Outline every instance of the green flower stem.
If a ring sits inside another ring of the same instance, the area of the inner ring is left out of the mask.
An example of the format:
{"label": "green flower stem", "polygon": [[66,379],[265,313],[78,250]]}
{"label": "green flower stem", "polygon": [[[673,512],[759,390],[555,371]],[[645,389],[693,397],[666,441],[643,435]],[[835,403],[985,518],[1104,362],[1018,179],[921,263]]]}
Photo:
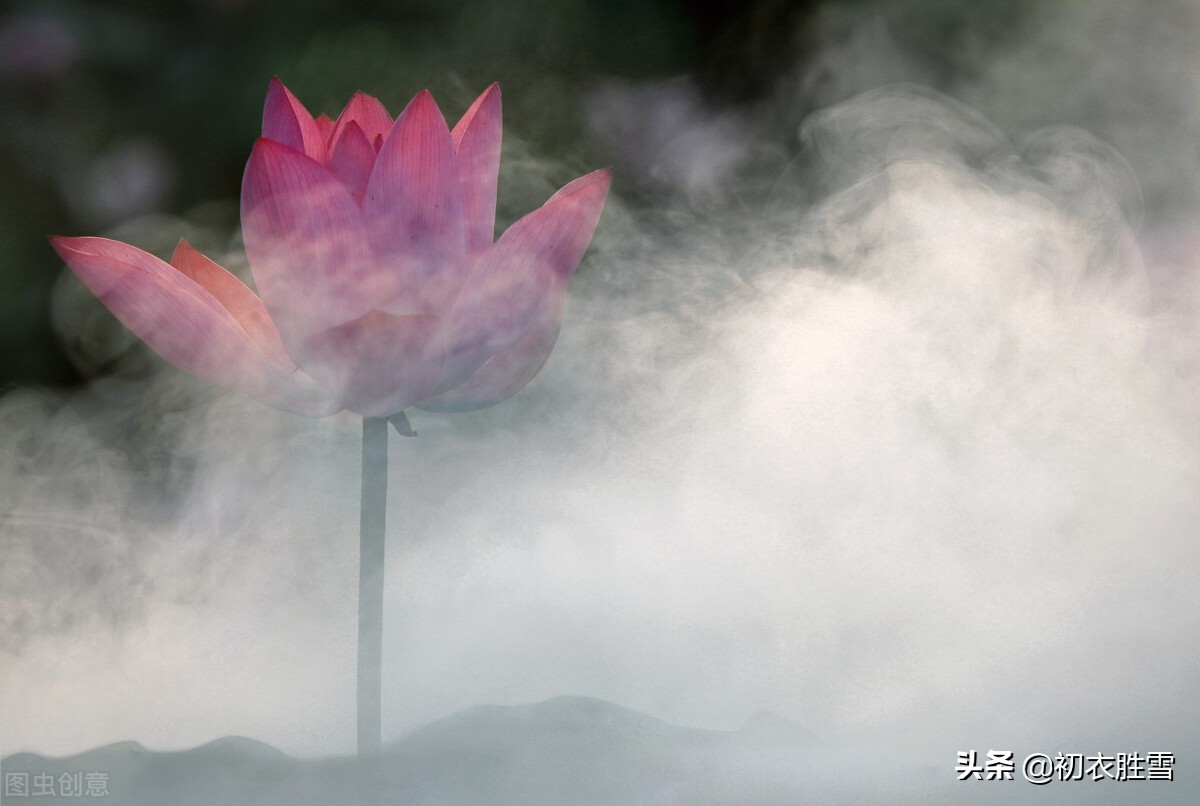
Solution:
{"label": "green flower stem", "polygon": [[388,420],[381,418],[363,418],[362,481],[360,527],[360,565],[358,637],[357,702],[357,754],[362,758],[377,757],[381,749],[381,696],[382,636],[387,478]]}

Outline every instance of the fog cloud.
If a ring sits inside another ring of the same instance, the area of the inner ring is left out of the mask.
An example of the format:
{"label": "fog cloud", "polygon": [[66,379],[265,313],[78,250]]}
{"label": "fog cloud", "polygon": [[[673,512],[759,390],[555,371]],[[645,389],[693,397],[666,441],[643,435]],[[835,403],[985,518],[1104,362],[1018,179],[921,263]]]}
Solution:
{"label": "fog cloud", "polygon": [[[475,703],[524,703],[564,693],[602,697],[683,724],[732,728],[762,708],[787,716],[832,741],[1025,737],[1031,740],[1196,738],[1189,696],[1197,663],[1198,380],[1196,180],[1200,106],[1178,70],[1200,68],[1190,47],[1200,26],[1192,6],[1167,3],[1126,13],[1113,4],[1063,4],[1032,16],[1018,40],[985,50],[969,71],[933,71],[875,14],[835,20],[846,33],[806,60],[768,102],[717,110],[685,79],[647,86],[605,85],[585,106],[595,137],[612,149],[618,180],[591,253],[572,284],[562,339],[542,376],[512,402],[472,415],[413,414],[419,439],[392,438],[384,673],[384,739]],[[351,415],[311,421],[267,409],[161,366],[111,324],[103,338],[65,333],[67,343],[113,345],[89,364],[100,377],[75,395],[21,389],[0,398],[4,624],[5,753],[26,748],[61,754],[121,738],[174,748],[237,732],[304,754],[352,749],[359,424]],[[783,139],[775,122],[800,109]],[[643,213],[637,193],[663,200]]]}

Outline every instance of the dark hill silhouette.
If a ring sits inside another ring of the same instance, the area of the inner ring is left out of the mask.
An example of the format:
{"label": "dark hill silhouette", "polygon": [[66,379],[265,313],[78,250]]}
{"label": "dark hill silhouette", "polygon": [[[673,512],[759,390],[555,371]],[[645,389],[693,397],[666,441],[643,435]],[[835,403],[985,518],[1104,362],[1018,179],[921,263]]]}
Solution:
{"label": "dark hill silhouette", "polygon": [[[742,758],[765,744],[786,748],[815,742],[805,729],[772,715],[758,714],[740,731],[716,731],[677,726],[638,711],[593,698],[563,695],[540,703],[517,706],[476,706],[427,725],[386,746],[380,759],[365,770],[354,758],[297,759],[250,738],[228,736],[185,751],[157,752],[133,742],[119,742],[65,758],[47,758],[25,752],[3,759],[4,772],[53,775],[56,783],[62,774],[97,772],[105,774],[108,806],[310,806],[348,806],[356,802],[358,782],[365,777],[376,779],[386,804],[518,804],[539,803],[592,804],[671,803],[684,793],[704,791],[699,782],[727,757]],[[33,800],[45,806],[80,802],[81,798],[40,796]]]}

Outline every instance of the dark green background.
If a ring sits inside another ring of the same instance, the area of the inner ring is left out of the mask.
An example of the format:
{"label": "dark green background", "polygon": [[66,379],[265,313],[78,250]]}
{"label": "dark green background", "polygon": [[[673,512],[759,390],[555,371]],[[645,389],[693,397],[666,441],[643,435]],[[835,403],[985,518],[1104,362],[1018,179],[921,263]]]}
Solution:
{"label": "dark green background", "polygon": [[[817,11],[843,6],[860,12],[865,3],[710,0],[414,0],[327,2],[316,0],[192,0],[188,2],[36,1],[12,4],[0,16],[0,177],[0,388],[28,384],[71,385],[81,380],[54,337],[49,311],[52,288],[62,268],[44,239],[48,234],[101,234],[135,214],[158,212],[186,217],[229,232],[236,230],[236,202],[244,163],[258,128],[264,88],[277,73],[313,111],[335,115],[354,89],[379,96],[395,113],[420,88],[430,88],[451,120],[492,80],[504,88],[506,125],[539,151],[584,170],[614,162],[586,133],[580,99],[588,89],[613,81],[636,83],[688,75],[714,107],[770,104],[773,87],[815,51]],[[926,65],[928,75],[961,76],[971,70],[965,47],[1002,41],[1019,27],[1018,3],[959,4],[948,2],[893,2],[879,8],[892,37]],[[146,209],[82,212],[75,200],[96,160],[129,143],[154,149],[170,181]],[[631,206],[655,203],[635,177],[619,171],[615,191]],[[798,112],[793,107],[778,125],[793,126]]]}

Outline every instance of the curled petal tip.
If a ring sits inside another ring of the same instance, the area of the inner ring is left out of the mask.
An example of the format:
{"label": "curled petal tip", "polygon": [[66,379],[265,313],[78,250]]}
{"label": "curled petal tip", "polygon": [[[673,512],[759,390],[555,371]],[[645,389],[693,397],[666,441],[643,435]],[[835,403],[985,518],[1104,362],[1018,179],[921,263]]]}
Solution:
{"label": "curled petal tip", "polygon": [[[260,158],[277,158],[285,152],[293,152],[297,150],[268,137],[259,136],[255,141],[251,151],[251,159],[260,154]],[[305,154],[300,153],[300,157],[312,158]]]}
{"label": "curled petal tip", "polygon": [[357,89],[353,94],[351,100],[354,101],[360,101],[376,100],[374,97],[365,92]]}
{"label": "curled petal tip", "polygon": [[71,242],[76,239],[67,236],[52,235],[47,238],[51,246],[63,261],[67,261],[68,255],[74,251]]}
{"label": "curled petal tip", "polygon": [[437,111],[440,116],[440,110],[434,97],[428,89],[422,89],[413,98],[411,104],[416,107],[422,109],[430,108]]}
{"label": "curled petal tip", "polygon": [[56,234],[48,236],[48,240],[55,249],[63,248],[74,249],[78,245],[89,241],[96,240],[96,236],[65,236]]}
{"label": "curled petal tip", "polygon": [[401,119],[407,116],[419,119],[427,119],[434,115],[444,118],[434,98],[428,89],[423,89],[415,94],[401,114],[396,120],[396,125],[400,124]]}
{"label": "curled petal tip", "polygon": [[330,152],[336,151],[340,140],[352,122],[356,123],[366,138],[369,145],[376,137],[390,131],[394,121],[384,105],[377,99],[366,93],[358,91],[351,98],[338,116],[329,141]]}
{"label": "curled petal tip", "polygon": [[70,263],[69,256],[82,255],[105,251],[106,245],[112,244],[117,248],[134,249],[124,244],[96,236],[56,236],[49,237],[52,248],[66,261]]}
{"label": "curled petal tip", "polygon": [[178,241],[173,251],[168,263],[176,268],[181,266],[195,254],[200,254],[186,239],[181,237]]}
{"label": "curled petal tip", "polygon": [[587,181],[587,185],[595,187],[606,196],[611,187],[613,176],[612,169],[605,167],[597,170],[580,178]]}
{"label": "curled petal tip", "polygon": [[270,81],[264,105],[261,132],[263,136],[284,144],[320,162],[327,162],[328,156],[320,130],[310,113],[296,97],[276,76]]}
{"label": "curled petal tip", "polygon": [[601,168],[577,178],[561,188],[554,196],[558,198],[572,196],[582,193],[592,193],[606,195],[612,181],[612,168]]}
{"label": "curled petal tip", "polygon": [[458,126],[464,126],[470,123],[482,106],[491,106],[493,110],[490,114],[498,115],[501,101],[501,94],[498,82],[493,82],[481,93],[464,114]]}
{"label": "curled petal tip", "polygon": [[595,181],[602,181],[606,183],[611,183],[612,177],[612,167],[603,167],[581,177],[581,179]]}

